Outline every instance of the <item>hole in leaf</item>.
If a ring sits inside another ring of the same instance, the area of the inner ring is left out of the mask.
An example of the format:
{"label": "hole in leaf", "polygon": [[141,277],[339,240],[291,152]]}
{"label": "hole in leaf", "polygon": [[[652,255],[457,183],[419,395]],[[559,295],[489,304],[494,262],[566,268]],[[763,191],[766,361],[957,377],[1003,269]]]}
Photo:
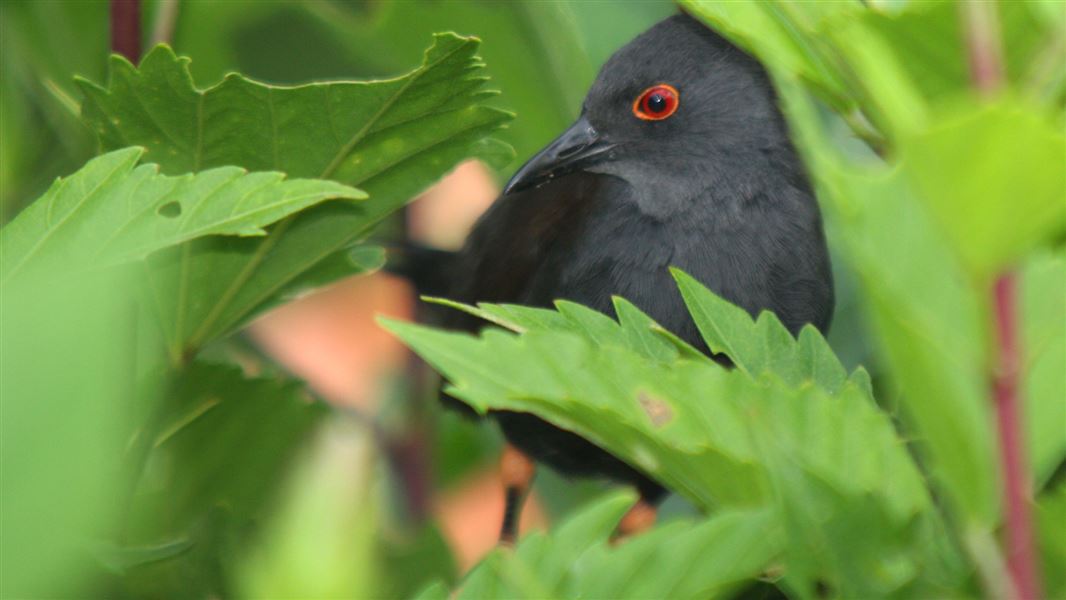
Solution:
{"label": "hole in leaf", "polygon": [[181,215],[182,211],[182,208],[180,203],[176,201],[172,201],[162,205],[157,209],[157,213],[162,216],[168,218],[175,218]]}

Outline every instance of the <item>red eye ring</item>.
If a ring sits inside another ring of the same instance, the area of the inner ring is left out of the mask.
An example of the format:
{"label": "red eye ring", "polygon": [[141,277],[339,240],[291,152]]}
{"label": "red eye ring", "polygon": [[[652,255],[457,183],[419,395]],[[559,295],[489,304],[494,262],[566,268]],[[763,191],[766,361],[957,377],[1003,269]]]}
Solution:
{"label": "red eye ring", "polygon": [[679,105],[679,94],[675,87],[665,84],[659,84],[648,88],[639,95],[634,102],[632,110],[634,115],[639,119],[655,121],[666,119],[675,113]]}

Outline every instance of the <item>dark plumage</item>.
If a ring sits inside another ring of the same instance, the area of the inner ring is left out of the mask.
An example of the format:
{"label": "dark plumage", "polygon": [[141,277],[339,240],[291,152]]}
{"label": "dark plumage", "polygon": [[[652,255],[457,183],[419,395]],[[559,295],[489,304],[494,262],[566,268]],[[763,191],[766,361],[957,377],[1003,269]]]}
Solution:
{"label": "dark plumage", "polygon": [[[556,299],[568,299],[613,315],[611,294],[623,296],[692,345],[706,349],[667,269],[679,266],[717,293],[753,313],[771,309],[794,334],[807,322],[825,331],[833,309],[832,279],[819,211],[763,68],[756,61],[687,15],[676,15],[656,25],[616,53],[602,69],[586,98],[579,121],[519,171],[504,193],[477,224],[461,252],[455,255],[433,254],[433,273],[447,273],[451,288],[434,290],[462,302],[508,302],[547,307]],[[583,439],[526,414],[501,412],[493,413],[513,446],[567,474],[603,476],[636,485],[648,501],[655,502],[664,490],[642,474]],[[677,88],[677,112],[659,121],[635,117],[633,104],[643,91],[661,83]],[[448,323],[457,328],[476,330],[485,324],[455,312]]]}

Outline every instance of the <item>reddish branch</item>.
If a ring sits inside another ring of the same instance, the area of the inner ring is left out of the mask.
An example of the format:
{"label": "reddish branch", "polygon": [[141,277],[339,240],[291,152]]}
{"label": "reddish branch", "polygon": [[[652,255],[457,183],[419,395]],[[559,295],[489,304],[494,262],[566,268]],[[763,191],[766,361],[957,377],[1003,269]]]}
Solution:
{"label": "reddish branch", "polygon": [[[1042,596],[1033,539],[1031,505],[1031,479],[1028,472],[1022,432],[1019,384],[1021,353],[1018,334],[1017,279],[1015,272],[1008,270],[999,275],[994,284],[993,294],[996,340],[995,363],[992,386],[996,408],[1001,466],[1003,470],[1003,493],[1006,512],[1005,518],[1007,566],[1013,584],[1012,595],[1023,600],[1034,600]],[[993,97],[1005,82],[1000,36],[995,3],[984,0],[968,0],[963,6],[971,79],[978,92],[985,97]]]}
{"label": "reddish branch", "polygon": [[1007,564],[1014,584],[1017,597],[1028,600],[1042,597],[1034,550],[1030,496],[1031,480],[1026,468],[1027,463],[1021,431],[1019,383],[1020,367],[1020,350],[1018,336],[1017,301],[1017,284],[1015,273],[1005,273],[998,278],[994,286],[995,313],[998,354],[993,386],[995,397],[1002,465],[1004,473],[1004,498],[1006,509]]}
{"label": "reddish branch", "polygon": [[141,23],[140,0],[111,0],[110,7],[111,51],[122,55],[136,65],[141,55]]}

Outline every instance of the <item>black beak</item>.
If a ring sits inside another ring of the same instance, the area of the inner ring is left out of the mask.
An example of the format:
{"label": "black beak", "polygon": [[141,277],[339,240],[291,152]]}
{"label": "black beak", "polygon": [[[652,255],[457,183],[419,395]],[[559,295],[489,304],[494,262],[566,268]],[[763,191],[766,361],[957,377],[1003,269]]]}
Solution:
{"label": "black beak", "polygon": [[563,175],[579,170],[596,162],[608,151],[613,148],[615,144],[606,143],[589,123],[583,115],[558,138],[524,164],[513,176],[504,188],[504,195],[538,186]]}

